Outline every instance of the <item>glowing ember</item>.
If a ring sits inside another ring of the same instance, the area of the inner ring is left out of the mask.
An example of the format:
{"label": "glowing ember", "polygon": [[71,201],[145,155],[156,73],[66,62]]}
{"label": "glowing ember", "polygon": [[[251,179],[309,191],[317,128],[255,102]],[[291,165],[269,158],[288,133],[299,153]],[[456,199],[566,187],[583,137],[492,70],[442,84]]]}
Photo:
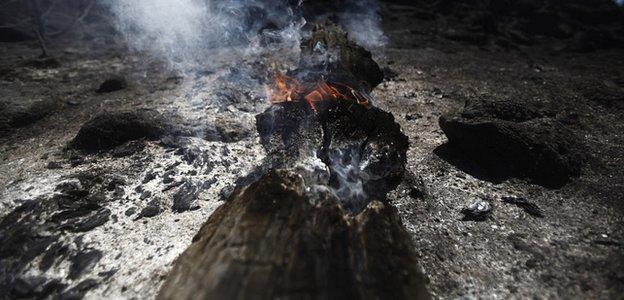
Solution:
{"label": "glowing ember", "polygon": [[316,111],[316,104],[322,101],[333,100],[344,100],[351,101],[363,106],[368,107],[370,103],[369,98],[362,93],[351,87],[345,84],[328,82],[324,79],[321,80],[307,88],[296,79],[282,74],[278,74],[275,79],[275,86],[272,88],[267,88],[267,95],[271,103],[295,102],[304,100],[308,102],[312,108]]}

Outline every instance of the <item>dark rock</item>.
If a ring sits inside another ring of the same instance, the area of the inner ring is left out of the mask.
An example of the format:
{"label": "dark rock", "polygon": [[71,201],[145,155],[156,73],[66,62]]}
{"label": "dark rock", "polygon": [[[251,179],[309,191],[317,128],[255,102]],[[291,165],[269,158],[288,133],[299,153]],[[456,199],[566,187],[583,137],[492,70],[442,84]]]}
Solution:
{"label": "dark rock", "polygon": [[101,251],[94,249],[86,249],[77,254],[70,259],[71,263],[68,276],[69,279],[76,279],[86,270],[91,268],[101,259],[103,255]]}
{"label": "dark rock", "polygon": [[46,167],[48,169],[62,169],[63,167],[61,163],[59,162],[52,161],[48,163]]}
{"label": "dark rock", "polygon": [[173,203],[172,210],[179,213],[182,212],[199,209],[199,205],[197,202],[197,198],[199,191],[198,187],[192,183],[187,180],[176,192],[173,196]]}
{"label": "dark rock", "polygon": [[490,202],[485,200],[480,200],[471,204],[465,208],[460,211],[465,215],[462,220],[473,221],[483,221],[489,218],[492,212],[492,206]]}
{"label": "dark rock", "polygon": [[124,77],[115,77],[106,80],[102,83],[96,91],[98,93],[108,93],[116,91],[123,89],[127,87],[127,83]]}
{"label": "dark rock", "polygon": [[521,208],[527,213],[532,216],[541,218],[543,215],[542,210],[535,204],[530,202],[525,198],[521,197],[517,197],[505,196],[506,197],[502,197],[502,202],[511,204],[516,205]]}
{"label": "dark rock", "polygon": [[155,111],[146,109],[140,109],[142,110],[118,112],[104,112],[97,115],[85,123],[71,143],[74,148],[85,150],[100,150],[112,148],[131,140],[135,140],[143,138],[155,139],[161,136],[166,130],[165,122],[161,115]]}
{"label": "dark rock", "polygon": [[[478,170],[464,170],[468,171],[483,172],[482,176],[475,176],[498,181],[512,177],[529,178],[535,183],[548,187],[559,187],[565,184],[571,177],[578,176],[586,156],[582,145],[578,144],[575,134],[558,121],[550,117],[548,112],[543,111],[528,102],[496,101],[469,101],[462,111],[440,116],[440,126],[449,140],[448,144],[436,151],[440,156],[461,167],[465,167],[467,162],[474,163]],[[444,152],[453,149],[457,151]]]}

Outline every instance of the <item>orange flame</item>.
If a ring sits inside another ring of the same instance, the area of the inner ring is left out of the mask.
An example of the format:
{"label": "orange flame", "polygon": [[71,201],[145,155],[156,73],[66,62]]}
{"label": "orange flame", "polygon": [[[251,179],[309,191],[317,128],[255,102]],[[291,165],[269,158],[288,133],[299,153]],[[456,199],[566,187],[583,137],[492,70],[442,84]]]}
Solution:
{"label": "orange flame", "polygon": [[317,111],[316,106],[320,101],[335,100],[344,100],[351,101],[364,106],[368,107],[370,103],[367,97],[353,88],[345,84],[327,82],[323,79],[319,81],[310,89],[305,89],[297,79],[279,73],[275,78],[275,86],[271,89],[267,89],[268,96],[271,103],[295,102],[304,100],[307,101],[314,111]]}

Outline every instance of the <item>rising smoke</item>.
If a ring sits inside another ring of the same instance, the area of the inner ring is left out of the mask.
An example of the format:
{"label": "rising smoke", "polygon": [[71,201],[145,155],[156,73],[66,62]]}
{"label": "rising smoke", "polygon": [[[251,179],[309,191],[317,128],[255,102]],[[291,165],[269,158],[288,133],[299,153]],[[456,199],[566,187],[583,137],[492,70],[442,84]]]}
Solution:
{"label": "rising smoke", "polygon": [[[294,66],[298,66],[301,59],[301,40],[306,37],[312,26],[307,26],[302,11],[302,1],[282,0],[221,0],[113,0],[111,8],[118,22],[118,27],[125,37],[130,47],[137,51],[146,52],[162,60],[177,71],[191,72],[199,66],[204,66],[213,62],[216,56],[238,66],[234,79],[229,81],[245,87],[248,91],[255,90],[259,82],[249,79],[256,76],[240,76],[249,73],[241,65],[242,60],[261,61],[268,66],[277,61],[281,63],[290,62]],[[316,155],[314,149],[309,149],[313,154],[301,162],[299,173],[304,177],[307,185],[315,193],[332,193],[352,208],[364,206],[367,196],[363,188],[369,176],[363,169],[367,163],[362,161],[356,151],[340,150],[331,152],[326,166]],[[379,7],[374,0],[340,2],[340,9],[320,16],[313,21],[322,22],[329,18],[340,23],[352,39],[361,45],[370,49],[377,49],[385,45],[386,39],[380,27]],[[304,59],[328,59],[327,50],[317,45],[312,54]],[[336,181],[330,185],[330,173]]]}
{"label": "rising smoke", "polygon": [[260,56],[270,52],[280,51],[285,52],[298,52],[301,35],[301,27],[306,23],[286,0],[252,1],[163,0],[113,0],[111,8],[118,22],[118,27],[132,49],[149,53],[162,59],[175,69],[188,69],[194,66],[205,64],[209,56],[220,49],[228,48],[232,60],[236,60],[243,56],[250,55]]}
{"label": "rising smoke", "polygon": [[[129,46],[135,50],[149,53],[166,62],[174,69],[187,70],[206,63],[208,57],[218,49],[228,48],[228,53],[233,62],[245,57],[254,57],[273,56],[285,60],[294,60],[298,58],[301,40],[306,34],[304,27],[306,22],[301,13],[301,5],[305,5],[304,1],[281,0],[130,0],[112,0],[109,6],[116,17],[118,29],[124,35]],[[348,0],[336,14],[339,22],[356,42],[371,49],[378,48],[387,42],[380,27],[379,7],[375,0]]]}

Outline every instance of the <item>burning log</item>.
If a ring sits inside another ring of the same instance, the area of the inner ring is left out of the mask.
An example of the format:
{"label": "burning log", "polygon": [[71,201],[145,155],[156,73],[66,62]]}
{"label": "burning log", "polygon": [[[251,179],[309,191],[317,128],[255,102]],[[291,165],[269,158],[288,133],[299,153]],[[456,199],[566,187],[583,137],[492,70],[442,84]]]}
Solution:
{"label": "burning log", "polygon": [[416,261],[411,249],[409,237],[405,232],[394,208],[377,201],[372,202],[360,213],[349,217],[332,195],[315,202],[305,195],[305,185],[299,175],[285,171],[276,171],[268,174],[258,181],[236,194],[213,214],[195,237],[192,245],[180,256],[159,294],[159,299],[233,299],[252,298],[263,299],[286,298],[367,299],[389,298],[394,299],[425,299],[430,298],[425,288],[426,281],[416,268]]}
{"label": "burning log", "polygon": [[284,103],[273,106],[264,113],[257,116],[257,126],[262,143],[268,155],[266,170],[273,168],[292,168],[309,157],[318,158],[329,168],[329,182],[314,182],[313,184],[328,185],[336,190],[342,192],[341,199],[347,208],[356,211],[362,208],[371,199],[384,200],[386,193],[397,187],[403,174],[408,144],[407,138],[396,124],[392,115],[377,108],[357,105],[345,100],[320,102],[315,109],[311,109],[304,103]]}
{"label": "burning log", "polygon": [[160,299],[322,298],[327,299],[343,298],[368,299],[384,298],[403,299],[428,299],[426,280],[418,270],[411,243],[394,208],[385,202],[385,195],[399,184],[404,171],[408,141],[391,114],[371,106],[368,94],[384,77],[368,51],[353,43],[335,26],[316,28],[302,50],[305,54],[298,71],[276,76],[275,86],[268,88],[268,97],[274,105],[256,117],[256,126],[267,155],[261,167],[238,182],[239,186],[226,203],[213,214],[195,237],[193,243],[177,260],[159,294]]}

